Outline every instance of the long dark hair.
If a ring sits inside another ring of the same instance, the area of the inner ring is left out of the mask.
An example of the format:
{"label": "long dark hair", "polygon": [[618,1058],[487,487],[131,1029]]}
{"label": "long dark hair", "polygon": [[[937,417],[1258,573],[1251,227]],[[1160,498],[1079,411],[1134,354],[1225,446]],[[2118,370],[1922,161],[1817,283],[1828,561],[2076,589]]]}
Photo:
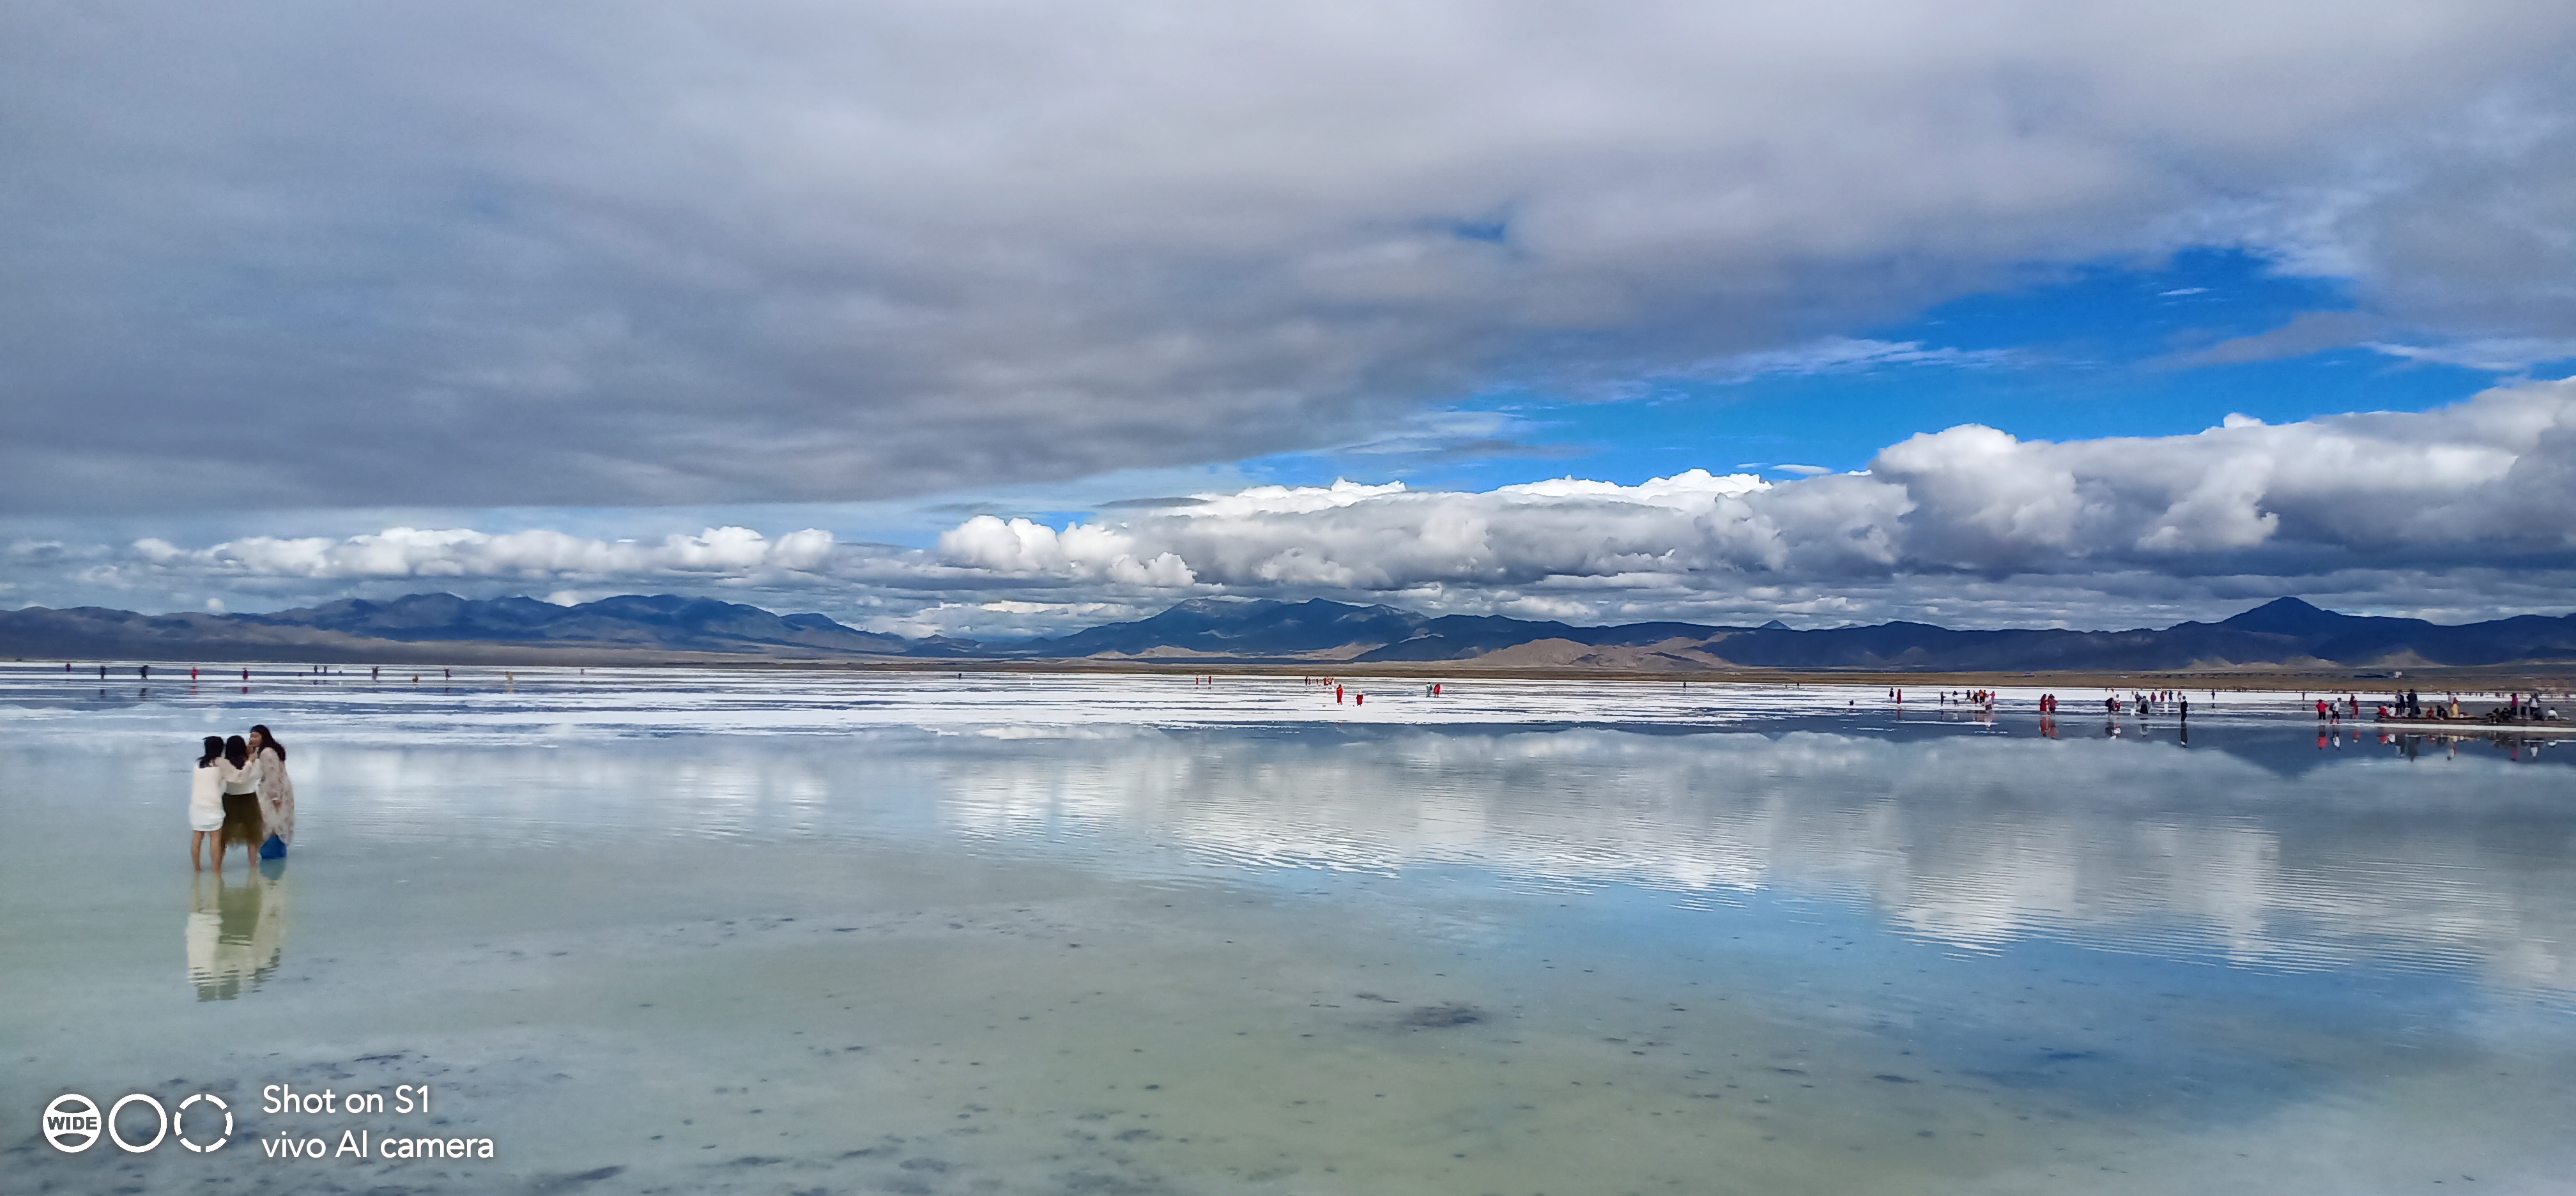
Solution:
{"label": "long dark hair", "polygon": [[276,751],[281,762],[287,758],[287,749],[278,740],[266,725],[255,725],[249,730],[260,735],[265,748],[272,748]]}
{"label": "long dark hair", "polygon": [[217,759],[225,754],[225,745],[223,739],[217,736],[205,736],[203,743],[203,752],[197,766],[201,768],[210,767]]}
{"label": "long dark hair", "polygon": [[224,741],[224,753],[228,761],[238,768],[243,766],[247,763],[249,755],[246,741],[241,735],[234,735]]}

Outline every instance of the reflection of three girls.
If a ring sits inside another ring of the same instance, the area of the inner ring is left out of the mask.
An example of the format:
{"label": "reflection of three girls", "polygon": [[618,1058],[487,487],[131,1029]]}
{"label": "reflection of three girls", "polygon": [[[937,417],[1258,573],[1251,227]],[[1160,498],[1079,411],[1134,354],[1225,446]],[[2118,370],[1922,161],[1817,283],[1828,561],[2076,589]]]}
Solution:
{"label": "reflection of three girls", "polygon": [[229,846],[237,840],[254,859],[261,854],[282,856],[294,833],[294,793],[286,765],[286,750],[264,726],[253,726],[249,739],[207,736],[193,776],[190,802],[191,860],[200,871],[205,867],[199,854],[211,838],[215,868],[220,871]]}

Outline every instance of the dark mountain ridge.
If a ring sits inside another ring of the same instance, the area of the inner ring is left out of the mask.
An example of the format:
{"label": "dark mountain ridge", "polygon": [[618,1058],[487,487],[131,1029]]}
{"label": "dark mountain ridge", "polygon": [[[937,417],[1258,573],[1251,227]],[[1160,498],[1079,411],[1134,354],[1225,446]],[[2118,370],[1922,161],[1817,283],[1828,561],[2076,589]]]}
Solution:
{"label": "dark mountain ridge", "polygon": [[746,644],[814,647],[854,652],[900,652],[910,645],[904,638],[850,628],[819,614],[776,615],[756,607],[704,598],[623,595],[567,607],[523,597],[476,601],[446,594],[423,594],[381,602],[353,599],[268,614],[234,616],[244,621],[283,627],[308,627],[358,636],[408,641],[475,640],[574,642],[722,650]]}
{"label": "dark mountain ridge", "polygon": [[1752,668],[1923,671],[2174,670],[2236,666],[2409,667],[2576,661],[2576,615],[2516,617],[2462,625],[2335,613],[2294,598],[2278,599],[2218,622],[2119,631],[1957,630],[1903,621],[1802,632],[1773,620],[1755,628],[1660,622],[1591,627],[1497,616],[1430,616],[1382,605],[1219,598],[1187,600],[1145,619],[1096,626],[1058,637],[1011,643],[902,637],[852,628],[818,614],[783,615],[710,598],[628,595],[568,606],[521,597],[483,600],[422,593],[384,601],[352,599],[263,614],[144,614],[100,608],[0,612],[0,655],[149,660],[484,661],[738,659],[1201,661],[1207,663],[1430,664],[1674,671]]}
{"label": "dark mountain ridge", "polygon": [[2417,619],[2345,615],[2284,597],[2216,623],[2186,622],[2162,629],[2079,631],[2047,629],[1957,630],[1907,621],[1801,632],[1774,620],[1752,628],[1661,622],[1588,627],[1494,616],[1426,616],[1385,606],[1360,607],[1326,601],[1196,599],[1144,620],[1110,624],[1005,650],[1010,655],[1062,657],[1203,655],[1213,661],[1338,660],[1364,664],[1475,660],[1516,651],[1512,664],[1650,668],[1836,668],[1943,671],[2033,671],[2087,669],[2181,669],[2235,665],[2365,666],[2374,664],[2475,666],[2522,661],[2576,660],[2576,617],[2523,616],[2466,625],[2443,625]]}
{"label": "dark mountain ridge", "polygon": [[854,629],[817,614],[781,616],[747,605],[694,597],[626,595],[566,607],[523,597],[476,601],[447,594],[418,594],[385,601],[348,599],[312,607],[257,614],[182,613],[156,616],[103,608],[28,609],[0,614],[0,653],[146,659],[277,659],[344,660],[501,659],[495,648],[669,651],[802,656],[898,653],[924,649],[926,642]]}

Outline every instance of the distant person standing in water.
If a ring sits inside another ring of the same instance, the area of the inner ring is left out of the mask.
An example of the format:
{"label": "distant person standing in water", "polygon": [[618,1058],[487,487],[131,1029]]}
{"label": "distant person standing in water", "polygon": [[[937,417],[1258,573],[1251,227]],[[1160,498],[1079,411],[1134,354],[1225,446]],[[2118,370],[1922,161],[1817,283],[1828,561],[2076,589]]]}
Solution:
{"label": "distant person standing in water", "polygon": [[282,858],[294,837],[295,815],[295,794],[286,763],[287,751],[265,725],[255,725],[251,730],[249,740],[252,756],[257,763],[257,787],[258,809],[268,835],[260,845],[259,853],[262,858]]}
{"label": "distant person standing in water", "polygon": [[245,738],[235,735],[224,740],[225,757],[236,770],[224,782],[222,831],[216,847],[219,867],[221,856],[233,842],[240,842],[251,862],[256,863],[258,849],[265,835],[258,803],[258,761],[251,756]]}
{"label": "distant person standing in water", "polygon": [[223,842],[220,836],[225,822],[224,792],[228,783],[238,775],[238,770],[225,755],[225,741],[220,737],[208,736],[203,739],[201,756],[192,773],[189,812],[191,832],[191,861],[197,871],[206,868],[201,852],[211,837],[214,845],[214,865],[220,872],[223,856]]}

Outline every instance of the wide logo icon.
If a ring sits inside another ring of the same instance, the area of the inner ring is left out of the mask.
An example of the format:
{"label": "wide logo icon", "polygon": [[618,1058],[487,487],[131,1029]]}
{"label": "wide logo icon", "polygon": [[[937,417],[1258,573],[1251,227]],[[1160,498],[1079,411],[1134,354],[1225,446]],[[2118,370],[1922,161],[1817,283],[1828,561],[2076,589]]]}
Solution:
{"label": "wide logo icon", "polygon": [[103,1120],[99,1106],[88,1097],[75,1093],[66,1093],[57,1097],[45,1107],[42,1124],[43,1135],[50,1145],[67,1153],[79,1153],[97,1144],[103,1134]]}

